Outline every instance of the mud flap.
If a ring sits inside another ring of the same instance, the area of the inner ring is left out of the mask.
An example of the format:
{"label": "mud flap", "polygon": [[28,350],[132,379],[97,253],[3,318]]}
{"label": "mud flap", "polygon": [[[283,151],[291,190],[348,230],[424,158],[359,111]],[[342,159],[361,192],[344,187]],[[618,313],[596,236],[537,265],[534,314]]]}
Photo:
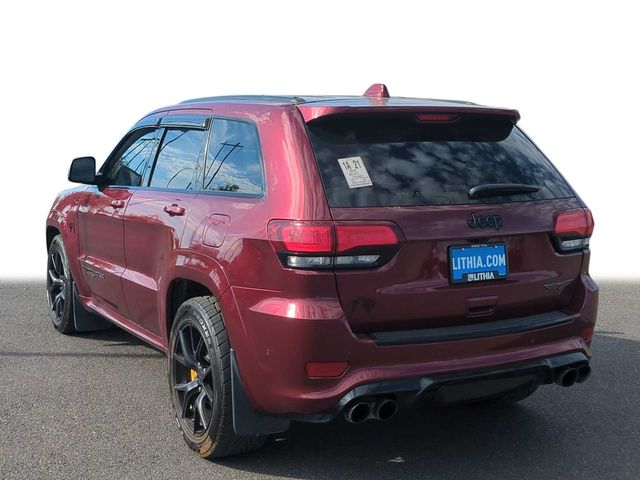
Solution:
{"label": "mud flap", "polygon": [[230,355],[231,355],[232,395],[233,427],[236,434],[240,436],[248,436],[265,435],[279,433],[286,431],[290,425],[290,419],[268,416],[257,413],[250,404],[243,387],[234,351],[232,349]]}
{"label": "mud flap", "polygon": [[78,296],[77,290],[75,282],[72,283],[73,295],[73,311],[75,328],[77,332],[86,332],[110,329],[112,325],[110,322],[96,314],[86,309],[82,304]]}

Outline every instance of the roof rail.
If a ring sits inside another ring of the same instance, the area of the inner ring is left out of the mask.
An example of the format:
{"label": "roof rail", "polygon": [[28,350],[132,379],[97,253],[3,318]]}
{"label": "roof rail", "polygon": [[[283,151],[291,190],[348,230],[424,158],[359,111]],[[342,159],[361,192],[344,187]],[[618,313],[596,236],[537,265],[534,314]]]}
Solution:
{"label": "roof rail", "polygon": [[228,96],[218,96],[195,98],[182,101],[180,104],[185,104],[207,102],[242,102],[265,103],[282,103],[295,104],[304,102],[304,98],[293,96],[259,95],[230,95]]}

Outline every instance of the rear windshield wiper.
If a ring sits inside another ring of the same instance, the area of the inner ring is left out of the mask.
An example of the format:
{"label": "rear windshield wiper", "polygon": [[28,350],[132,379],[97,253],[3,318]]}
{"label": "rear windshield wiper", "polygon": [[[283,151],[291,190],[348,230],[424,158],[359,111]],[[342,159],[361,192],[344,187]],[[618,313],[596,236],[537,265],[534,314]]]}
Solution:
{"label": "rear windshield wiper", "polygon": [[493,196],[507,195],[525,193],[533,193],[538,192],[541,188],[540,186],[524,184],[510,183],[502,183],[498,184],[483,184],[473,187],[469,190],[468,195],[471,198],[477,198]]}

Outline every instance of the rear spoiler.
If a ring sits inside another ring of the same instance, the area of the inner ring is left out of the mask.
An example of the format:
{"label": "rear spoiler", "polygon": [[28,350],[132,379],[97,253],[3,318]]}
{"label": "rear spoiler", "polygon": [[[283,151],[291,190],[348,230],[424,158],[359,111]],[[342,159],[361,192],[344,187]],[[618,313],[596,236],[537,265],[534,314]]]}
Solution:
{"label": "rear spoiler", "polygon": [[478,115],[484,115],[496,117],[502,117],[510,120],[514,125],[520,120],[520,115],[517,110],[469,105],[454,106],[426,105],[385,105],[386,101],[374,101],[369,105],[348,106],[342,105],[328,105],[327,103],[320,105],[311,103],[296,105],[307,123],[321,117],[333,115],[347,115],[345,114],[363,115],[375,113],[404,113],[408,112],[423,113]]}

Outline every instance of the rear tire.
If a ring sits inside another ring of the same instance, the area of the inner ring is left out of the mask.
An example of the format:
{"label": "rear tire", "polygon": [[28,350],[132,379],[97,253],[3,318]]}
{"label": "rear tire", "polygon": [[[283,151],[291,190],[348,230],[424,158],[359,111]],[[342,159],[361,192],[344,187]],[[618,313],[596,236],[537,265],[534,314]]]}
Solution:
{"label": "rear tire", "polygon": [[220,458],[255,451],[264,445],[268,437],[263,435],[245,437],[236,435],[233,429],[231,382],[230,346],[219,305],[213,297],[196,297],[183,303],[176,314],[170,335],[168,359],[168,371],[171,399],[176,415],[177,423],[188,446],[204,458]]}
{"label": "rear tire", "polygon": [[74,321],[73,300],[73,282],[63,241],[61,235],[57,235],[53,239],[49,246],[48,252],[47,269],[47,298],[52,322],[55,329],[61,333],[66,334],[71,334],[76,332]]}

